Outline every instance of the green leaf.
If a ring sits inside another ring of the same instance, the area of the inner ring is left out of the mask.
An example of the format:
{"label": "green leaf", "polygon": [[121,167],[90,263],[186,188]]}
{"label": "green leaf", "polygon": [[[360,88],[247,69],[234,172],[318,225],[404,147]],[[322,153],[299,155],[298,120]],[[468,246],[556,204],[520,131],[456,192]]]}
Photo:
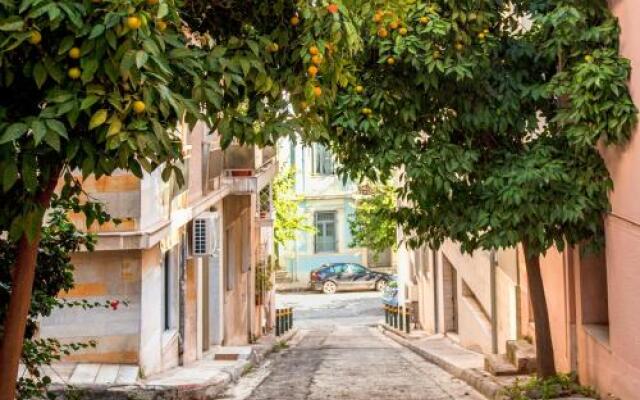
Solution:
{"label": "green leaf", "polygon": [[64,139],[68,139],[67,129],[66,128],[64,124],[58,120],[54,119],[46,119],[45,123],[49,129],[53,130],[55,132],[60,136],[66,138]]}
{"label": "green leaf", "polygon": [[22,18],[18,16],[13,16],[5,19],[0,20],[0,31],[18,31],[22,30],[24,26],[24,22]]}
{"label": "green leaf", "polygon": [[108,116],[108,111],[105,109],[101,109],[97,111],[96,111],[91,118],[90,121],[88,129],[91,130],[96,128],[100,126],[105,123]]}
{"label": "green leaf", "polygon": [[57,132],[51,131],[47,131],[46,136],[45,134],[44,140],[49,146],[58,152],[60,152],[61,147],[60,142],[60,136],[55,133]]}
{"label": "green leaf", "polygon": [[96,103],[99,99],[99,97],[95,95],[90,95],[83,99],[80,106],[80,110],[85,110],[89,108]]}
{"label": "green leaf", "polygon": [[157,18],[160,19],[164,18],[167,14],[168,16],[168,10],[169,12],[168,5],[165,3],[161,3],[159,6],[157,14]]}
{"label": "green leaf", "polygon": [[143,50],[138,50],[136,53],[135,59],[137,68],[139,69],[146,64],[146,63],[148,59],[148,54]]}
{"label": "green leaf", "polygon": [[41,88],[47,78],[47,72],[43,64],[39,62],[35,64],[33,71],[35,81],[38,88]]}
{"label": "green leaf", "polygon": [[121,131],[122,123],[118,118],[113,117],[108,130],[107,133],[107,137],[118,134]]}
{"label": "green leaf", "polygon": [[89,34],[89,39],[93,39],[103,34],[105,30],[105,26],[101,24],[96,24],[91,31],[90,36]]}
{"label": "green leaf", "polygon": [[27,132],[28,128],[24,123],[15,123],[10,125],[0,137],[0,144],[2,144],[13,141],[19,138]]}
{"label": "green leaf", "polygon": [[81,79],[83,83],[90,82],[93,78],[99,66],[98,60],[93,58],[88,59],[83,59],[82,66],[82,72]]}
{"label": "green leaf", "polygon": [[6,192],[12,188],[18,178],[18,167],[13,160],[7,160],[3,167],[3,191]]}
{"label": "green leaf", "polygon": [[31,128],[34,136],[34,140],[37,146],[40,143],[46,134],[47,133],[47,129],[45,123],[40,120],[35,119],[31,124]]}

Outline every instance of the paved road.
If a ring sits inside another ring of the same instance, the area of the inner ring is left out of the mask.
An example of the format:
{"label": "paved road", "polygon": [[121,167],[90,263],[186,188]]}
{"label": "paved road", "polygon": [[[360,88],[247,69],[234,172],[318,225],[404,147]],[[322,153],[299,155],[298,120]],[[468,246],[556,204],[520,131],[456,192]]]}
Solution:
{"label": "paved road", "polygon": [[291,343],[291,347],[276,354],[267,363],[243,377],[238,385],[227,391],[220,399],[239,400],[323,400],[327,399],[362,400],[431,400],[460,399],[479,400],[484,398],[463,382],[397,344],[369,324],[381,319],[379,295],[374,293],[342,293],[331,296],[309,295],[286,295],[281,298],[282,304],[296,304],[296,323],[301,331]]}

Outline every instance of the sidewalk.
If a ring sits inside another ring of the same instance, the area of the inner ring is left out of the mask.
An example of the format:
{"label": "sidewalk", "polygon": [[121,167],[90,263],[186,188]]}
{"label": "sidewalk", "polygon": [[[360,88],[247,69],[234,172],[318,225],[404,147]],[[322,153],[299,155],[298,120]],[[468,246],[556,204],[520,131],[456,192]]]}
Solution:
{"label": "sidewalk", "polygon": [[[500,394],[502,389],[511,384],[518,378],[522,379],[528,376],[500,377],[494,376],[484,370],[484,355],[464,348],[443,335],[429,335],[422,331],[414,331],[408,334],[395,330],[383,324],[378,324],[379,328],[385,335],[448,372],[457,378],[463,380],[489,399],[501,400],[506,398]],[[591,400],[587,398],[576,396],[561,399],[564,400]]]}
{"label": "sidewalk", "polygon": [[[201,400],[213,398],[221,393],[232,383],[237,381],[243,374],[262,361],[283,341],[290,341],[296,334],[298,330],[294,328],[280,337],[270,336],[263,337],[254,345],[234,347],[218,347],[209,352],[205,358],[185,366],[180,366],[158,374],[143,378],[137,378],[138,368],[133,366],[98,364],[68,364],[55,367],[55,373],[50,374],[55,381],[50,390],[60,397],[69,397],[85,399],[98,399],[121,400],[134,398],[138,400],[156,399],[183,400]],[[70,397],[64,395],[70,391],[74,391]]]}

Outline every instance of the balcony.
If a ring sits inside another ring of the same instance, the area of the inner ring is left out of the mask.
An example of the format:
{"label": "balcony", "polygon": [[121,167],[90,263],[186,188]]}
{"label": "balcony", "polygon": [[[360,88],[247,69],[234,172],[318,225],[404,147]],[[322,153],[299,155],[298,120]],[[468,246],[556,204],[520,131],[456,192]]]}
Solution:
{"label": "balcony", "polygon": [[242,146],[238,144],[232,144],[224,153],[224,174],[223,183],[229,186],[232,193],[238,194],[255,193],[257,194],[272,182],[277,172],[277,166],[275,154],[275,149],[272,147],[259,148],[256,146]]}

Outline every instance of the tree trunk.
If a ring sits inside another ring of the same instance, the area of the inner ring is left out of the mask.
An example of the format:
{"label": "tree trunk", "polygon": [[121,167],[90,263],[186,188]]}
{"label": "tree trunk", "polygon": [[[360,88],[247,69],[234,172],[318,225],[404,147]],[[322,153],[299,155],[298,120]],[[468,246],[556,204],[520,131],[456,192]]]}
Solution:
{"label": "tree trunk", "polygon": [[[27,319],[31,303],[31,299],[36,267],[37,255],[41,237],[41,226],[39,226],[33,241],[29,241],[24,233],[18,241],[16,258],[12,272],[12,278],[11,295],[8,310],[4,324],[4,333],[0,345],[0,400],[11,400],[15,399],[16,382],[23,345]],[[37,195],[36,202],[45,210],[49,207],[52,195],[57,183],[60,169],[54,169],[48,185]]]}
{"label": "tree trunk", "polygon": [[540,378],[547,378],[556,375],[554,352],[552,343],[548,309],[544,289],[540,268],[540,260],[538,255],[530,255],[528,251],[528,247],[526,243],[523,244],[524,249],[529,289],[529,294],[532,306],[535,326],[535,334],[537,365],[537,373]]}

